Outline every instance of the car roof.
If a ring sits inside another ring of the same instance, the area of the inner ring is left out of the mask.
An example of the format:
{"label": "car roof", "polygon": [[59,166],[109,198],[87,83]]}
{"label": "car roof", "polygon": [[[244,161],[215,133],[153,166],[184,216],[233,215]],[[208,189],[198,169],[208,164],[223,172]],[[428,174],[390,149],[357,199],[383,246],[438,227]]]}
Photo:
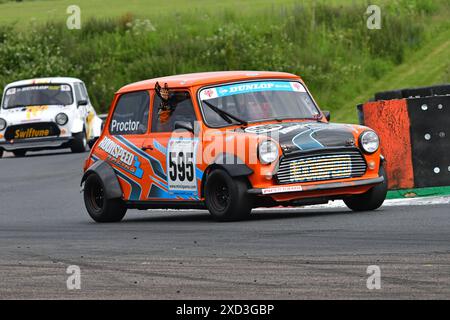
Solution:
{"label": "car roof", "polygon": [[36,84],[60,83],[64,83],[71,84],[75,83],[82,82],[80,79],[68,77],[48,77],[46,78],[39,78],[22,80],[13,82],[8,84],[5,88],[13,87],[16,86],[20,86]]}
{"label": "car roof", "polygon": [[300,79],[300,77],[293,74],[281,72],[257,71],[222,71],[218,72],[211,72],[195,73],[176,75],[151,79],[129,84],[118,90],[117,93],[121,93],[135,91],[153,89],[157,81],[162,87],[166,82],[169,88],[187,88],[202,85],[210,85],[227,82],[262,79]]}

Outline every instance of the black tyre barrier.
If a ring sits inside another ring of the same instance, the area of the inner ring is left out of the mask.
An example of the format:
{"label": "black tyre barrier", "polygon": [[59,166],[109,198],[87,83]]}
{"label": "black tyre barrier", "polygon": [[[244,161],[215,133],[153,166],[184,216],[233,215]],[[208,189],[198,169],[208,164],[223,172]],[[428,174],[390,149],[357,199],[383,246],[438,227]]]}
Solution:
{"label": "black tyre barrier", "polygon": [[402,94],[403,98],[416,98],[432,96],[432,87],[420,87],[418,88],[410,88],[404,89],[402,90]]}
{"label": "black tyre barrier", "polygon": [[375,101],[386,100],[401,99],[403,98],[402,91],[400,90],[392,90],[394,91],[389,91],[379,92],[375,94]]}
{"label": "black tyre barrier", "polygon": [[442,85],[437,85],[425,87],[410,88],[406,88],[401,90],[396,90],[379,92],[375,94],[375,101],[385,100],[389,100],[407,98],[415,98],[435,96],[450,95],[450,84],[440,84]]}
{"label": "black tyre barrier", "polygon": [[450,95],[450,84],[444,84],[442,85],[437,85],[432,87],[432,91],[433,95]]}
{"label": "black tyre barrier", "polygon": [[[380,135],[381,145],[381,150],[387,161],[386,165],[390,189],[401,189],[419,187],[450,186],[450,84],[445,84],[427,87],[388,91],[375,94],[376,101],[368,102],[357,107],[360,123],[371,127]],[[399,98],[400,93],[412,98]],[[428,95],[421,98],[420,95]],[[385,100],[377,100],[382,97]]]}
{"label": "black tyre barrier", "polygon": [[407,99],[408,111],[410,122],[411,150],[414,176],[414,183],[416,187],[443,186],[450,186],[450,96],[437,96],[415,99]]}

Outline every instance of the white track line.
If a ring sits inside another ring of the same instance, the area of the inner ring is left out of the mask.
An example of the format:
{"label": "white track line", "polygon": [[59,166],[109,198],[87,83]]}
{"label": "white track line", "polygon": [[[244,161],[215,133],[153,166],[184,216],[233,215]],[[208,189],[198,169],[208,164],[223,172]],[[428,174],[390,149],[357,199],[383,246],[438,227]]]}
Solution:
{"label": "white track line", "polygon": [[[384,201],[383,206],[424,206],[428,205],[449,204],[450,206],[450,196],[431,196],[429,197],[406,198],[402,199],[389,199]],[[254,211],[284,211],[304,209],[319,209],[342,208],[347,208],[342,200],[337,200],[335,201],[331,201],[327,204],[316,205],[295,207],[284,207],[262,208],[258,208],[252,210]],[[181,212],[179,211],[188,212],[198,212],[198,209],[148,209],[154,212]]]}
{"label": "white track line", "polygon": [[[389,199],[384,201],[383,206],[420,206],[442,204],[450,204],[450,196],[432,196],[428,197],[405,198],[397,199]],[[327,204],[308,206],[302,208],[346,208],[346,206],[342,200],[337,200],[335,201],[331,201]]]}

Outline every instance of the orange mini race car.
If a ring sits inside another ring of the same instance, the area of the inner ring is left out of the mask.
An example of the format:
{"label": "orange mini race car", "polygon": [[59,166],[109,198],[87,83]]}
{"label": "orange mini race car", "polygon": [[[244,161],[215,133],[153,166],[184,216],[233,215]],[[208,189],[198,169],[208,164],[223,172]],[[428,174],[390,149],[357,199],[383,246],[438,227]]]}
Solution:
{"label": "orange mini race car", "polygon": [[297,206],[326,203],[331,200],[342,199],[351,210],[373,210],[381,206],[386,197],[387,183],[377,134],[369,128],[357,125],[329,123],[329,113],[320,110],[300,77],[289,73],[236,71],[232,72],[213,72],[171,76],[134,83],[121,88],[115,95],[103,132],[93,146],[89,157],[85,162],[82,182],[85,205],[90,216],[97,222],[121,221],[128,209],[172,208],[207,209],[216,220],[224,221],[245,219],[254,207]]}

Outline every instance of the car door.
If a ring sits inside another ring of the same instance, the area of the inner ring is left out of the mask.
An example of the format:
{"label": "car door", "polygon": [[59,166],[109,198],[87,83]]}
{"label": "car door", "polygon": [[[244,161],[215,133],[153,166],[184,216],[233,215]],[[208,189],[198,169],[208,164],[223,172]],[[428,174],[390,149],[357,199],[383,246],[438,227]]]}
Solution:
{"label": "car door", "polygon": [[150,191],[148,195],[148,200],[188,201],[194,201],[199,199],[199,185],[203,174],[196,167],[196,155],[199,144],[199,139],[191,132],[184,130],[179,130],[175,131],[175,122],[180,121],[191,124],[193,129],[196,120],[196,116],[189,91],[177,91],[178,98],[168,111],[162,108],[161,99],[155,94],[152,105],[151,130],[144,143],[144,150],[153,158],[156,165],[150,175],[151,181]]}
{"label": "car door", "polygon": [[102,158],[106,157],[106,161],[113,167],[123,191],[125,200],[136,201],[145,200],[148,193],[147,173],[151,171],[152,163],[151,159],[142,149],[149,127],[150,93],[145,90],[126,93],[121,94],[116,100],[115,106],[108,127],[104,129],[108,131],[105,137],[99,142],[98,149],[105,153]]}

